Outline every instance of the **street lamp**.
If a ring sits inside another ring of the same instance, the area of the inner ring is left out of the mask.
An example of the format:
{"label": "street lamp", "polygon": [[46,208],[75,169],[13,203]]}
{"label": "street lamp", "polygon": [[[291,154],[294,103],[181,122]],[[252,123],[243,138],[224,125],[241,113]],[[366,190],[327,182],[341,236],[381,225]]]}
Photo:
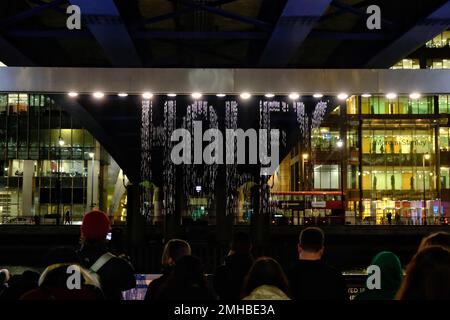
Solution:
{"label": "street lamp", "polygon": [[[340,178],[341,197],[342,208],[343,207],[344,209],[344,198],[343,200],[344,194],[344,173],[343,169],[344,163],[344,149],[340,155]],[[344,145],[344,141],[339,139],[336,143],[337,148],[342,149]]]}
{"label": "street lamp", "polygon": [[90,206],[92,210],[94,207],[94,171],[94,164],[95,166],[94,159],[95,153],[93,152],[89,152],[88,154],[89,156],[92,160],[92,164],[91,181],[91,204]]}
{"label": "street lamp", "polygon": [[[58,217],[61,215],[60,214],[62,199],[62,180],[61,173],[62,169],[61,167],[62,163],[61,162],[62,152],[62,148],[65,144],[65,142],[61,135],[58,138],[59,151],[58,164],[57,168],[58,180],[58,196],[57,213]],[[59,219],[60,218],[57,218],[57,225],[59,220]]]}
{"label": "street lamp", "polygon": [[427,153],[423,155],[423,203],[422,210],[423,210],[422,214],[422,218],[425,223],[426,221],[426,209],[425,211],[426,203],[426,198],[425,179],[425,161],[430,159],[431,157],[431,155]]}
{"label": "street lamp", "polygon": [[306,188],[306,168],[305,163],[309,156],[308,153],[303,153],[302,156],[302,168],[303,186],[303,190],[307,189]]}

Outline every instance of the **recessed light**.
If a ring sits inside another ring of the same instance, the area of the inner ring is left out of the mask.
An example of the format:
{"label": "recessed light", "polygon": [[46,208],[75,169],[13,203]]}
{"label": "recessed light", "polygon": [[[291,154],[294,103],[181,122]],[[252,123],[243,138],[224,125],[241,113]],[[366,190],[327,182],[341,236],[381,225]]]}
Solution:
{"label": "recessed light", "polygon": [[149,92],[144,92],[142,95],[143,98],[146,99],[151,99],[153,96],[153,94]]}
{"label": "recessed light", "polygon": [[251,96],[251,94],[247,92],[244,92],[240,94],[240,97],[245,100],[245,99],[249,99]]}
{"label": "recessed light", "polygon": [[322,98],[323,96],[324,95],[320,93],[317,93],[313,94],[313,97],[316,98]]}
{"label": "recessed light", "polygon": [[78,92],[70,92],[69,91],[68,96],[73,97],[77,97],[78,96]]}
{"label": "recessed light", "polygon": [[412,99],[418,99],[422,96],[420,95],[422,94],[415,92],[412,93],[408,96]]}
{"label": "recessed light", "polygon": [[387,95],[386,93],[386,98],[391,100],[397,98],[397,94],[395,93],[388,93]]}
{"label": "recessed light", "polygon": [[174,93],[168,93],[167,96],[170,97],[175,97],[178,96]]}
{"label": "recessed light", "polygon": [[118,93],[118,96],[121,97],[127,97],[128,95],[128,94],[124,92],[122,92]]}
{"label": "recessed light", "polygon": [[98,91],[96,92],[95,92],[92,94],[94,98],[99,99],[103,98],[104,97],[104,93],[99,91]]}
{"label": "recessed light", "polygon": [[362,97],[367,98],[371,97],[372,95],[368,93],[364,93],[363,92]]}
{"label": "recessed light", "polygon": [[226,96],[226,94],[221,93],[217,93],[219,94],[216,94],[216,96],[221,98]]}
{"label": "recessed light", "polygon": [[338,99],[341,100],[346,100],[348,98],[348,94],[344,93],[339,93],[337,96]]}
{"label": "recessed light", "polygon": [[195,92],[191,94],[192,98],[196,99],[200,99],[202,96],[203,95],[199,92]]}
{"label": "recessed light", "polygon": [[272,93],[266,93],[265,96],[267,98],[273,98],[275,95]]}
{"label": "recessed light", "polygon": [[293,92],[291,93],[290,93],[288,97],[292,100],[297,100],[300,96],[297,92]]}

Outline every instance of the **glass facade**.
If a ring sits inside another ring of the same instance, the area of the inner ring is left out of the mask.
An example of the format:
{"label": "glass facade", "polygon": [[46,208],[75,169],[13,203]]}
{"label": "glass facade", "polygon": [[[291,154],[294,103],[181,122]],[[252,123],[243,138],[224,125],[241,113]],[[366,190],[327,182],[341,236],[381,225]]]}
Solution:
{"label": "glass facade", "polygon": [[[61,217],[69,210],[73,221],[79,220],[87,209],[95,206],[107,211],[113,189],[108,186],[115,179],[108,179],[108,167],[117,165],[87,130],[48,97],[40,94],[4,93],[0,95],[0,209],[1,223],[27,222],[32,221],[34,216],[39,216],[42,223],[56,221],[56,215]],[[94,154],[93,160],[88,154]]]}
{"label": "glass facade", "polygon": [[[311,130],[311,150],[304,150],[301,142],[295,147],[301,149],[299,153],[309,153],[308,159],[303,160],[290,156],[282,161],[289,161],[291,168],[291,177],[298,178],[293,172],[292,168],[299,167],[299,178],[310,182],[305,184],[292,184],[290,189],[275,187],[274,197],[278,213],[292,216],[294,200],[282,200],[284,196],[297,197],[299,216],[304,218],[308,208],[329,212],[329,217],[340,216],[341,223],[362,224],[439,224],[441,216],[450,216],[450,130],[448,123],[449,100],[447,95],[425,96],[415,99],[400,95],[394,99],[388,99],[384,96],[373,95],[369,97],[353,96],[348,98],[340,113],[327,115],[320,128]],[[316,200],[325,198],[329,195],[333,195],[333,200]]]}

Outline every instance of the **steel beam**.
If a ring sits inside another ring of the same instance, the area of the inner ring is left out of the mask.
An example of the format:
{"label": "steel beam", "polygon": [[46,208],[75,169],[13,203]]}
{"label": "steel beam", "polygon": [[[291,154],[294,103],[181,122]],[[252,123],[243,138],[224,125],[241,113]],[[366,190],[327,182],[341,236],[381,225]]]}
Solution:
{"label": "steel beam", "polygon": [[288,0],[268,41],[264,50],[261,55],[259,62],[259,66],[272,67],[283,67],[287,66],[289,62],[311,31],[330,4],[331,0]]}

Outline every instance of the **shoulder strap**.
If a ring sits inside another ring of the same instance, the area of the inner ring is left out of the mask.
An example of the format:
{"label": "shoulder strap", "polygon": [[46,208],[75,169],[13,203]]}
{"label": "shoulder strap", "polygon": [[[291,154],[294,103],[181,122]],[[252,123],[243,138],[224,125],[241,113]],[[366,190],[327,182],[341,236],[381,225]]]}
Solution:
{"label": "shoulder strap", "polygon": [[90,267],[90,271],[96,273],[111,259],[115,257],[112,253],[108,252],[106,252],[106,253],[99,257],[95,263]]}

